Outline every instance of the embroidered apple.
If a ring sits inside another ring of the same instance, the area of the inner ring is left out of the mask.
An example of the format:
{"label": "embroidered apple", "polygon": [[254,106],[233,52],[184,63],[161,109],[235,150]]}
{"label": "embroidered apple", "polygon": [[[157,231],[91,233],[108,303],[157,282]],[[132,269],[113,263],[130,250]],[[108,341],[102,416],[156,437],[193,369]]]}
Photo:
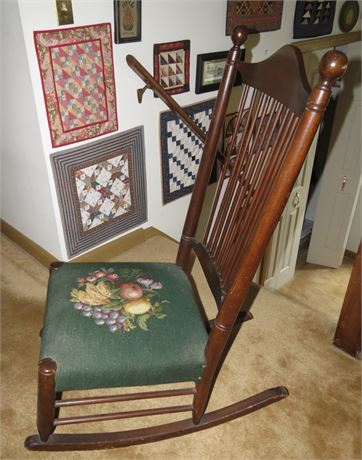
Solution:
{"label": "embroidered apple", "polygon": [[129,300],[129,301],[141,299],[143,297],[144,293],[144,292],[140,285],[134,282],[130,281],[126,281],[117,285],[118,290],[119,288],[120,297],[125,300]]}

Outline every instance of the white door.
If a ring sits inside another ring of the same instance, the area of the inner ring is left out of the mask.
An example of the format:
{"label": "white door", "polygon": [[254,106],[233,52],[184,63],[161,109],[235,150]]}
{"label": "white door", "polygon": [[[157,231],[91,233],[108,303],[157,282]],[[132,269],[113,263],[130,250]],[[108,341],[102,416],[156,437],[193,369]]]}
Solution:
{"label": "white door", "polygon": [[356,47],[348,46],[347,52],[350,60],[349,67],[343,81],[343,89],[338,99],[330,146],[330,150],[321,181],[321,186],[307,259],[308,262],[331,267],[338,267],[342,262],[361,183],[361,71],[360,44]]}
{"label": "white door", "polygon": [[[269,288],[275,289],[279,288],[289,281],[293,279],[301,236],[303,223],[307,202],[308,194],[313,166],[318,135],[317,133],[311,146],[301,171],[295,184],[282,215],[274,232],[263,260],[260,281],[261,284]],[[318,69],[320,59],[326,50],[320,50],[304,55],[305,68],[311,87],[315,86],[320,79]]]}
{"label": "white door", "polygon": [[277,289],[293,278],[295,269],[302,229],[306,206],[311,175],[314,161],[317,139],[318,135],[316,135],[304,164],[291,193],[288,201],[270,242],[264,259],[262,271],[262,284],[268,288]]}

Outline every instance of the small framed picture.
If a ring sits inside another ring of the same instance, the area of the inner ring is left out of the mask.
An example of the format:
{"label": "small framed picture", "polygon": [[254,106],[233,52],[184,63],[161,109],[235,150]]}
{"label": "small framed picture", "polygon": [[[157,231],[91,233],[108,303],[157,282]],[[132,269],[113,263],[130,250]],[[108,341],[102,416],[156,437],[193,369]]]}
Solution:
{"label": "small framed picture", "polygon": [[[219,52],[200,54],[197,57],[197,63],[196,78],[195,93],[198,94],[216,90],[218,90],[224,71],[225,66],[227,61],[228,51]],[[234,85],[241,85],[241,80],[240,75],[238,72]],[[245,52],[243,48],[241,58],[243,60]]]}
{"label": "small framed picture", "polygon": [[61,25],[66,25],[73,24],[74,22],[73,15],[72,4],[71,0],[56,0],[56,4],[58,19],[58,24]]}
{"label": "small framed picture", "polygon": [[182,40],[175,42],[163,43],[154,45],[154,77],[169,95],[177,94],[189,91],[189,77],[190,55],[190,40]]}
{"label": "small framed picture", "polygon": [[114,0],[114,40],[116,44],[134,42],[141,41],[141,0]]}

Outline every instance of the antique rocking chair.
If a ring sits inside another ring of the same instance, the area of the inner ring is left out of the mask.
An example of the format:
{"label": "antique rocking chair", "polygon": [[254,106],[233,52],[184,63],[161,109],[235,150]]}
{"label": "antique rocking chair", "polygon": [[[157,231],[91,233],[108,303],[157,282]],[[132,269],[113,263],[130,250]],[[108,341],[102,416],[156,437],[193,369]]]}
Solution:
{"label": "antique rocking chair", "polygon": [[[112,448],[156,441],[208,428],[250,413],[286,397],[289,393],[285,387],[272,388],[224,408],[205,413],[214,383],[234,331],[240,322],[250,318],[243,306],[256,271],[313,139],[330,96],[332,83],[344,73],[347,65],[347,57],[336,51],[327,52],[320,64],[321,83],[310,92],[306,79],[301,54],[293,46],[286,46],[261,63],[251,64],[240,61],[240,47],[247,38],[247,28],[237,27],[232,34],[233,46],[230,50],[185,223],[175,264],[152,263],[53,263],[50,268],[50,276],[38,374],[38,396],[37,425],[39,434],[26,438],[25,447],[34,450],[79,450]],[[191,418],[126,431],[70,434],[53,434],[54,429],[61,425],[186,412],[192,412]],[[59,412],[69,407],[157,398],[175,397],[188,394],[194,399],[191,404],[79,416],[59,417]],[[198,258],[219,309],[216,319],[205,322],[188,277],[192,253]],[[69,399],[62,399],[62,392],[69,391],[166,384],[178,382],[194,382],[185,388]],[[218,143],[236,72],[240,72],[243,83],[236,123],[230,142],[225,152],[218,152]],[[221,163],[221,171],[203,240],[196,240],[195,234],[209,178],[216,155]],[[182,110],[163,90],[132,56],[127,56],[128,63],[160,97]]]}

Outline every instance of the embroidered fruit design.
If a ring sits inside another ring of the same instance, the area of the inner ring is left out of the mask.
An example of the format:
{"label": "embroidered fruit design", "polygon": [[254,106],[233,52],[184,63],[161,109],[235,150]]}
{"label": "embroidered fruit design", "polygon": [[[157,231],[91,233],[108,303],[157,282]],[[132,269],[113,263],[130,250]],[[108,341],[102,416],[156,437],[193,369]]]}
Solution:
{"label": "embroidered fruit design", "polygon": [[140,285],[134,282],[130,281],[126,281],[121,283],[117,286],[120,292],[120,297],[125,300],[134,300],[141,299],[143,296],[144,292]]}
{"label": "embroidered fruit design", "polygon": [[71,300],[74,304],[74,308],[81,312],[83,316],[94,319],[96,325],[106,325],[112,333],[121,330],[128,332],[138,327],[146,331],[148,330],[148,320],[152,317],[163,320],[166,316],[163,312],[163,304],[169,302],[161,297],[159,292],[163,287],[162,283],[136,269],[121,269],[118,273],[114,273],[113,269],[106,269],[102,268],[95,271],[78,280],[78,288],[71,291]]}
{"label": "embroidered fruit design", "polygon": [[152,306],[150,302],[147,299],[143,298],[138,300],[133,300],[125,304],[125,308],[126,312],[127,312],[134,315],[141,315],[146,313],[150,310]]}

